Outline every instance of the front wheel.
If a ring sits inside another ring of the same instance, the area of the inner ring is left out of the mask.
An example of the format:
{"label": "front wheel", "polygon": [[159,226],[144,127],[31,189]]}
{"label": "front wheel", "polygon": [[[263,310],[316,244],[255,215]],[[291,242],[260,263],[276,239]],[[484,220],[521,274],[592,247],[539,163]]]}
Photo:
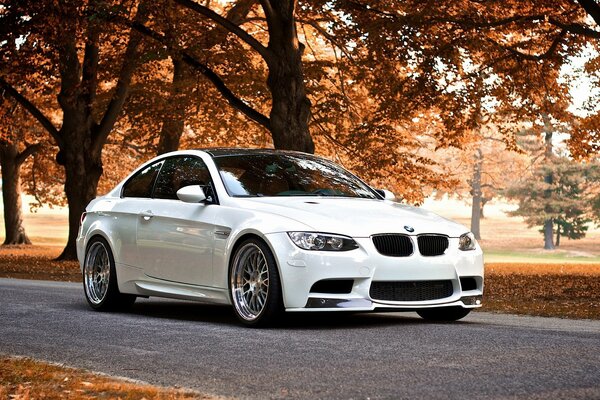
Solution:
{"label": "front wheel", "polygon": [[103,238],[96,237],[91,239],[86,251],[83,269],[83,280],[84,290],[87,302],[92,308],[100,311],[124,309],[129,307],[135,302],[136,296],[134,295],[119,293],[114,258],[108,244]]}
{"label": "front wheel", "polygon": [[418,310],[417,314],[426,320],[437,321],[456,321],[461,319],[465,317],[470,313],[471,309],[465,308],[458,306],[451,307],[430,308]]}
{"label": "front wheel", "polygon": [[282,296],[279,275],[276,263],[272,253],[265,243],[258,239],[253,238],[243,241],[234,253],[230,268],[230,293],[235,313],[239,320],[246,325],[254,327],[265,326],[273,322],[278,314],[283,310]]}

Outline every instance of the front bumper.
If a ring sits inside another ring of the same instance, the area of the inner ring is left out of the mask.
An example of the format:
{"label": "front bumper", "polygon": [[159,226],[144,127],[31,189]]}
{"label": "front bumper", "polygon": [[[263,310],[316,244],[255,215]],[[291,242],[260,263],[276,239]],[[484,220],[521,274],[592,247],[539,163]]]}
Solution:
{"label": "front bumper", "polygon": [[[353,238],[359,245],[358,249],[342,252],[302,250],[293,244],[285,232],[267,235],[273,249],[279,268],[284,304],[287,311],[372,311],[378,309],[409,311],[434,307],[458,306],[466,308],[476,308],[481,306],[483,291],[483,256],[480,247],[472,251],[458,251],[458,238],[450,238],[449,246],[444,255],[429,257],[421,256],[418,252],[406,257],[391,257],[382,255],[377,251],[370,238]],[[421,282],[423,281],[450,281],[452,286],[451,295],[431,300],[417,301],[396,301],[375,299],[370,296],[371,283],[376,282]],[[314,284],[321,280],[352,280],[351,289],[348,293],[326,293],[311,291]],[[464,291],[460,283],[463,277],[471,277],[476,284]]]}

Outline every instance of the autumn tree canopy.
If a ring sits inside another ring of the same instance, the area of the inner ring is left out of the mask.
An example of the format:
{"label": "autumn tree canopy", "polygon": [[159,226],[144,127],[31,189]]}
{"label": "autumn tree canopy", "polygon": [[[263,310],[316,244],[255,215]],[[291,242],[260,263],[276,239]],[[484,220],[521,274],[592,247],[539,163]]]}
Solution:
{"label": "autumn tree canopy", "polygon": [[[95,195],[104,169],[105,150],[127,149],[133,164],[154,154],[172,150],[179,146],[258,145],[320,153],[335,159],[379,187],[389,187],[407,201],[419,203],[432,187],[451,189],[456,182],[431,154],[439,148],[471,145],[480,127],[491,124],[500,127],[503,143],[514,147],[514,134],[523,119],[540,125],[542,115],[569,126],[571,155],[585,159],[598,150],[598,113],[591,110],[586,116],[575,116],[568,110],[572,100],[562,71],[573,57],[585,51],[591,55],[584,73],[594,76],[600,64],[598,53],[600,6],[593,0],[566,1],[482,1],[460,0],[438,3],[417,1],[244,0],[203,3],[187,0],[35,1],[5,1],[0,9],[0,87],[37,121],[57,147],[55,160],[64,168],[65,191],[70,211],[70,236],[63,258],[74,258],[74,240],[81,211]],[[57,101],[50,108],[39,102],[38,94],[52,94]],[[118,180],[125,173],[110,172]]]}

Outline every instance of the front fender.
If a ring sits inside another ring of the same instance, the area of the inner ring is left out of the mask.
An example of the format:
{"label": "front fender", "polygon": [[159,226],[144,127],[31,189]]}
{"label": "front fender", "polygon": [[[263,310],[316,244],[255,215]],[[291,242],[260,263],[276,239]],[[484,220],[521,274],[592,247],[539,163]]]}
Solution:
{"label": "front fender", "polygon": [[293,231],[310,231],[315,230],[310,226],[293,219],[258,211],[222,207],[224,208],[215,221],[216,226],[215,231],[228,231],[229,235],[225,238],[215,235],[213,259],[214,283],[216,287],[223,288],[228,288],[228,284],[229,264],[236,245],[242,238],[248,235],[253,235],[263,240],[275,255],[276,251],[269,239],[267,235],[271,233]]}

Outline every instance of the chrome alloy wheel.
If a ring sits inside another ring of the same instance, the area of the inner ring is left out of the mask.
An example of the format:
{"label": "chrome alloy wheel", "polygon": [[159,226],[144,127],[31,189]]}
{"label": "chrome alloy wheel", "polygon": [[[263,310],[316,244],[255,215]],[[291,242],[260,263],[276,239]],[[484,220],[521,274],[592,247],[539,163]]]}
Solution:
{"label": "chrome alloy wheel", "polygon": [[261,249],[255,243],[247,243],[236,252],[231,275],[231,283],[232,299],[235,307],[239,315],[244,319],[248,321],[252,321],[258,318],[267,303],[269,292],[269,270],[266,258]]}
{"label": "chrome alloy wheel", "polygon": [[108,252],[104,244],[100,241],[96,241],[89,248],[85,259],[84,270],[85,288],[87,296],[90,302],[97,305],[103,301],[108,291],[110,275],[110,262]]}

